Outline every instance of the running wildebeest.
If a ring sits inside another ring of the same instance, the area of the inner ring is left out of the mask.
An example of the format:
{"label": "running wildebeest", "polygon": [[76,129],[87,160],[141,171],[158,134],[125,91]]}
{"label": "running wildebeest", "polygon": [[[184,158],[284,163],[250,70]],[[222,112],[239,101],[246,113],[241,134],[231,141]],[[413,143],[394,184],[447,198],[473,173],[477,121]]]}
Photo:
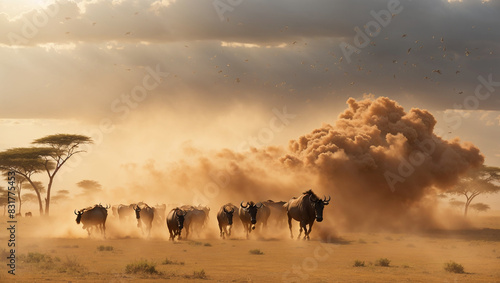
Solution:
{"label": "running wildebeest", "polygon": [[208,214],[210,209],[207,207],[199,206],[195,207],[190,205],[186,205],[179,207],[186,212],[184,219],[184,225],[186,233],[186,239],[187,239],[191,230],[196,231],[198,235],[201,230],[205,224],[208,218]]}
{"label": "running wildebeest", "polygon": [[[303,228],[305,232],[304,239],[309,239],[309,235],[311,231],[314,221],[315,220],[319,222],[323,221],[323,210],[325,205],[328,205],[331,198],[326,199],[326,197],[322,200],[315,195],[312,190],[309,190],[305,192],[298,198],[295,197],[289,200],[289,202],[285,205],[287,209],[288,221],[289,228],[290,230],[290,234],[293,240],[292,225],[291,219],[299,221],[300,229],[298,238],[300,238]],[[306,225],[309,225],[309,231],[306,226]]]}
{"label": "running wildebeest", "polygon": [[74,211],[75,215],[77,215],[76,222],[78,224],[82,223],[83,224],[82,228],[87,230],[89,237],[91,234],[91,229],[94,225],[100,230],[102,235],[105,237],[105,231],[106,229],[105,224],[108,213],[107,214],[107,209],[109,209],[109,206],[104,207],[100,204],[93,207],[89,207],[79,210],[78,212]]}
{"label": "running wildebeest", "polygon": [[138,222],[136,227],[140,227],[144,235],[144,231],[142,228],[141,222],[145,224],[148,232],[147,237],[149,237],[151,232],[152,224],[154,217],[154,208],[152,208],[145,203],[141,202],[137,204],[137,205],[134,209],[136,214],[136,218]]}
{"label": "running wildebeest", "polygon": [[270,200],[263,202],[265,206],[269,207],[271,213],[268,221],[270,221],[272,225],[274,225],[278,227],[283,227],[286,225],[287,217],[287,209],[283,206],[287,203],[284,201],[277,201],[277,202]]}
{"label": "running wildebeest", "polygon": [[[224,239],[225,235],[230,236],[231,236],[231,230],[233,223],[233,216],[234,212],[237,208],[236,206],[230,203],[223,205],[220,209],[217,215],[217,218],[220,231],[220,237]],[[229,226],[228,230],[227,226]]]}
{"label": "running wildebeest", "polygon": [[114,205],[110,208],[112,208],[112,213],[113,217],[117,217],[118,215],[118,209],[119,205]]}
{"label": "running wildebeest", "polygon": [[261,229],[267,227],[267,223],[269,218],[271,214],[271,211],[269,207],[263,203],[261,202],[262,205],[261,206],[256,217],[257,223],[261,224]]}
{"label": "running wildebeest", "polygon": [[255,225],[257,222],[257,214],[258,210],[262,207],[262,203],[255,204],[252,200],[251,202],[247,202],[245,206],[243,206],[243,202],[240,203],[239,213],[239,217],[243,225],[244,229],[246,232],[246,236],[248,239],[249,233],[253,230],[255,229]]}
{"label": "running wildebeest", "polygon": [[184,222],[184,218],[187,212],[179,208],[173,208],[169,213],[166,220],[167,226],[169,230],[170,236],[170,240],[175,240],[175,236],[178,236],[179,241],[181,238],[181,233],[183,228]]}
{"label": "running wildebeest", "polygon": [[125,205],[121,204],[119,206],[118,204],[117,210],[118,216],[121,222],[123,222],[123,221],[131,218],[136,216],[134,207],[135,209],[136,204]]}

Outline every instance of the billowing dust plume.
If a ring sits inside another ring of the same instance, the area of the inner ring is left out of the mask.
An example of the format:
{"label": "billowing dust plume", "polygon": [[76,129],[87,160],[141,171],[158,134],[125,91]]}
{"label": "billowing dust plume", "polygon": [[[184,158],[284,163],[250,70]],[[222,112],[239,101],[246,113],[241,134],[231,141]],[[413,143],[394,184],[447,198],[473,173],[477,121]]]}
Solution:
{"label": "billowing dust plume", "polygon": [[313,168],[319,179],[322,191],[330,193],[333,197],[334,212],[331,216],[337,223],[350,228],[427,228],[436,227],[440,221],[436,215],[435,192],[448,190],[467,169],[483,164],[484,158],[476,146],[466,143],[462,144],[458,139],[447,141],[439,137],[433,132],[437,121],[427,110],[411,109],[408,113],[394,101],[384,97],[375,99],[369,98],[359,101],[351,98],[346,102],[349,106],[333,125],[324,125],[308,134],[290,142],[288,154],[281,158],[284,165],[296,171]]}

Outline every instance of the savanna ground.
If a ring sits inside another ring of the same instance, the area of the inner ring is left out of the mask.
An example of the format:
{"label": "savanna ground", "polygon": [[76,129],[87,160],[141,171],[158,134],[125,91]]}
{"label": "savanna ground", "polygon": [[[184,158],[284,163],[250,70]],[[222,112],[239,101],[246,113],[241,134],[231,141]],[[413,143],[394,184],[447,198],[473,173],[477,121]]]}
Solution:
{"label": "savanna ground", "polygon": [[[170,280],[175,281],[222,282],[466,282],[500,282],[500,216],[489,217],[477,217],[476,226],[482,228],[453,231],[440,230],[417,233],[370,233],[336,232],[320,241],[317,223],[313,228],[310,241],[288,239],[287,229],[278,233],[252,233],[248,240],[240,233],[231,239],[221,240],[214,229],[202,236],[193,235],[192,239],[173,242],[166,240],[166,229],[153,231],[151,238],[147,239],[137,232],[127,235],[112,234],[119,226],[111,217],[108,221],[108,238],[98,237],[87,238],[85,231],[75,224],[61,230],[60,225],[52,224],[38,217],[18,219],[16,235],[16,275],[10,275],[6,264],[8,231],[2,227],[0,252],[3,260],[0,276],[0,282],[124,282],[128,281],[145,282]],[[464,273],[451,273],[444,270],[444,264],[453,261],[464,266]],[[388,267],[376,265],[379,259],[390,260]],[[364,262],[364,267],[353,267],[355,261]],[[127,273],[127,265],[129,272],[136,268],[145,272]],[[5,217],[1,222],[7,226]]]}

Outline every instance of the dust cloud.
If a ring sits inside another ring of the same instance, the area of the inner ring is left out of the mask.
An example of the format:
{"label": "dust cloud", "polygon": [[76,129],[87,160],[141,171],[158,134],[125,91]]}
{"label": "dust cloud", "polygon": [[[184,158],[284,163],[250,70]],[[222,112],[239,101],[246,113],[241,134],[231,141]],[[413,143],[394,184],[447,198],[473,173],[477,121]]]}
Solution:
{"label": "dust cloud", "polygon": [[[230,202],[238,206],[243,201],[286,201],[311,188],[318,196],[329,195],[332,199],[324,211],[324,222],[314,224],[311,238],[329,234],[344,230],[418,230],[445,227],[445,223],[454,223],[462,225],[461,221],[450,221],[451,214],[439,210],[436,195],[450,189],[460,176],[469,169],[481,165],[485,159],[476,146],[457,140],[444,140],[435,133],[436,120],[430,112],[420,109],[411,109],[408,113],[397,102],[385,97],[367,97],[361,100],[351,98],[347,101],[348,107],[333,124],[326,124],[289,142],[288,147],[275,146],[255,148],[242,152],[226,149],[207,151],[185,143],[180,150],[183,158],[174,161],[159,157],[143,164],[131,163],[121,165],[121,175],[115,178],[121,182],[114,188],[103,190],[98,196],[71,201],[71,207],[66,207],[64,223],[71,223],[51,232],[61,236],[86,237],[86,231],[76,231],[72,211],[89,205],[89,201],[112,205],[145,202],[151,206],[167,204],[167,213],[172,208],[183,205],[206,205],[211,208],[208,222],[203,232],[191,234],[195,238],[217,238],[219,234],[216,215],[222,205]],[[144,237],[134,219],[124,224],[109,209],[107,236],[112,237]],[[267,230],[254,233],[258,237],[277,238],[289,238],[288,225],[284,222],[269,223]],[[168,239],[168,232],[164,222],[153,227],[152,236]],[[243,237],[242,226],[233,228],[236,237]],[[293,221],[294,235],[298,234],[298,223]]]}

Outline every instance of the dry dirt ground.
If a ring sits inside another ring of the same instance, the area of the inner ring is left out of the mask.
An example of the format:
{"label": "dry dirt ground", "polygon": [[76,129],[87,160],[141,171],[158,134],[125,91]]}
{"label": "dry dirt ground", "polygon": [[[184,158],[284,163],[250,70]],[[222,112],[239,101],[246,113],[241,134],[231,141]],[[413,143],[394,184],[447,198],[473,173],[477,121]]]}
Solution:
{"label": "dry dirt ground", "polygon": [[[193,239],[172,242],[165,239],[166,233],[154,232],[149,240],[139,233],[129,236],[112,236],[113,224],[108,225],[108,239],[97,237],[88,238],[81,227],[70,227],[71,233],[61,236],[47,234],[49,230],[60,231],[54,224],[40,224],[40,218],[35,217],[31,219],[20,219],[17,225],[16,238],[16,260],[15,275],[8,274],[7,257],[9,253],[7,243],[9,235],[7,229],[3,228],[0,234],[0,252],[3,259],[0,276],[0,282],[159,282],[163,281],[234,282],[500,282],[500,217],[483,218],[484,228],[455,231],[430,231],[418,233],[340,233],[323,241],[312,233],[310,241],[287,239],[285,232],[278,236],[253,233],[248,240],[241,234],[231,239],[221,240],[216,233],[199,237],[193,234]],[[444,264],[452,260],[463,266],[465,272],[460,274],[444,271]],[[389,267],[375,265],[381,257],[390,260]],[[137,273],[127,273],[127,266],[141,270]],[[356,260],[364,263],[365,267],[353,267]],[[6,219],[2,219],[3,226],[7,226]]]}

